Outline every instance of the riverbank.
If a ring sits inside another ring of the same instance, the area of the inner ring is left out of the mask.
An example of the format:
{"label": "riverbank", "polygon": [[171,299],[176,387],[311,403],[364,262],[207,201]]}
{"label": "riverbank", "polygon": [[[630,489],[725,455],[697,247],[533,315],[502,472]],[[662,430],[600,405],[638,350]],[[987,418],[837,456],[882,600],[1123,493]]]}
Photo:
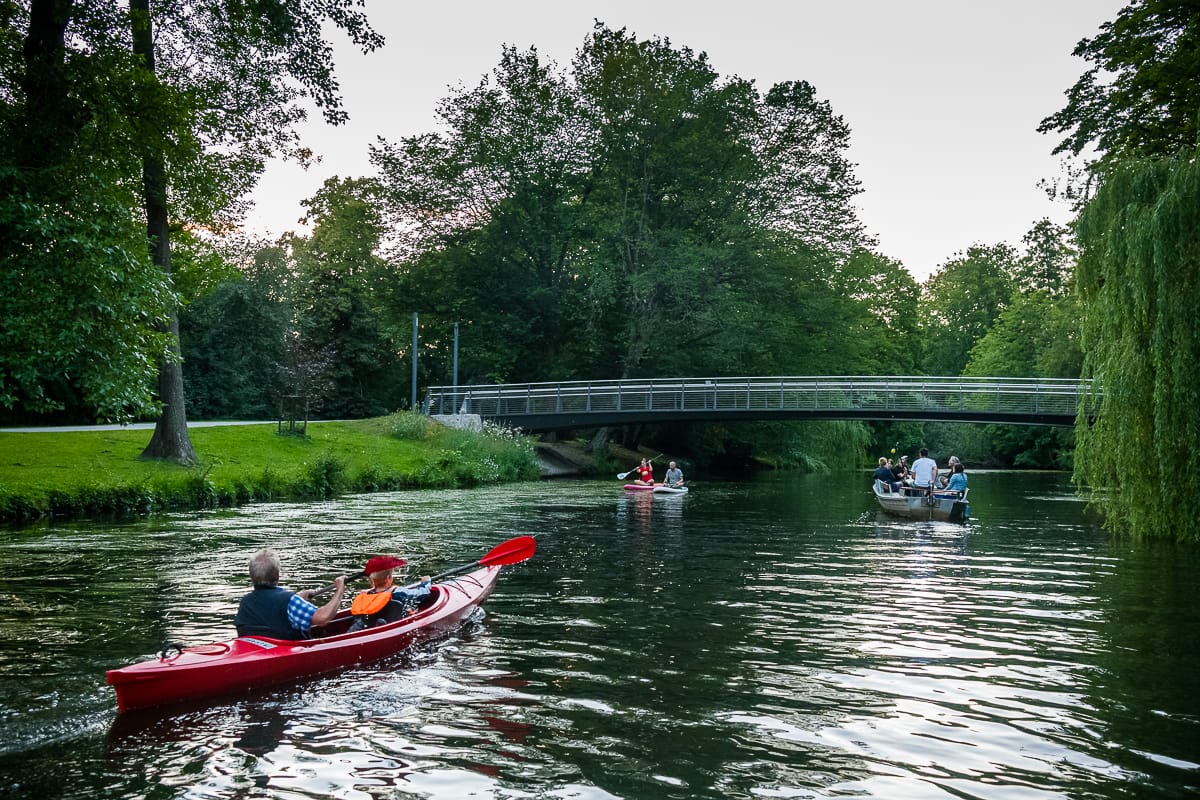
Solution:
{"label": "riverbank", "polygon": [[533,440],[490,425],[473,431],[451,429],[416,413],[402,412],[368,420],[310,423],[304,436],[279,434],[274,423],[191,428],[189,434],[201,464],[193,467],[138,458],[151,437],[149,431],[132,429],[36,432],[0,431],[0,523],[21,523],[47,517],[135,516],[167,511],[241,505],[249,502],[324,499],[343,494],[417,488],[448,488],[537,479],[543,474]]}

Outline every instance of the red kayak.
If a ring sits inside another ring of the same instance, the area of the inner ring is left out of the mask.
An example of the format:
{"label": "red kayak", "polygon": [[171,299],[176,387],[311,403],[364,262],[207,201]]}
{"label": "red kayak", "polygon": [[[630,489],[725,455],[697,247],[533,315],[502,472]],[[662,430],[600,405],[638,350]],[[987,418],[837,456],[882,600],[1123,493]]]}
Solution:
{"label": "red kayak", "polygon": [[434,585],[415,614],[400,621],[347,633],[353,617],[345,609],[331,623],[312,632],[319,638],[294,641],[257,636],[238,637],[227,641],[184,648],[151,660],[108,671],[106,681],[116,689],[119,712],[205,698],[237,694],[391,656],[424,638],[454,630],[490,595],[501,569],[495,564]]}

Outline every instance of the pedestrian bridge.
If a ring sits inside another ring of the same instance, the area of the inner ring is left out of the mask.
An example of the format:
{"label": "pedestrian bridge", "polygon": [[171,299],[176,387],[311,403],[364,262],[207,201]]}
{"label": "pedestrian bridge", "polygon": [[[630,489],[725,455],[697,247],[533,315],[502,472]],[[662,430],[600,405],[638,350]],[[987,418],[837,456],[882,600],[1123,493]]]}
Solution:
{"label": "pedestrian bridge", "polygon": [[486,420],[533,432],[641,424],[716,421],[832,419],[996,423],[1073,427],[1082,404],[1089,419],[1098,400],[1088,380],[899,376],[808,376],[800,377],[674,378],[428,387],[423,410],[430,415],[475,414]]}

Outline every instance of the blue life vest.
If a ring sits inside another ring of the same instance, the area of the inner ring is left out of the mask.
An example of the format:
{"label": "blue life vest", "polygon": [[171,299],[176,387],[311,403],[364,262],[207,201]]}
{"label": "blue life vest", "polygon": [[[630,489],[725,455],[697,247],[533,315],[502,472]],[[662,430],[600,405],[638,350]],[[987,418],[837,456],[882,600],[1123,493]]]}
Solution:
{"label": "blue life vest", "polygon": [[287,606],[294,592],[278,587],[264,587],[256,586],[254,590],[242,597],[235,620],[238,636],[267,636],[273,638],[292,640],[307,638],[307,634],[292,627],[287,618]]}

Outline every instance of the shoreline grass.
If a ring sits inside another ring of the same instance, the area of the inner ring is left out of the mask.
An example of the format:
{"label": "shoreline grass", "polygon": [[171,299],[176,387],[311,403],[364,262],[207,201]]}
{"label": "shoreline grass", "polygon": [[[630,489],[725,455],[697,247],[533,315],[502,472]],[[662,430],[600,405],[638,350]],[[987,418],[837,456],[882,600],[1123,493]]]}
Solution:
{"label": "shoreline grass", "polygon": [[72,432],[0,432],[0,523],[17,524],[45,518],[140,516],[166,511],[236,506],[257,501],[315,500],[351,493],[418,488],[448,488],[537,479],[539,472],[531,440],[488,424],[479,432],[450,429],[414,412],[399,412],[389,416],[357,421],[309,423],[307,436],[278,434],[274,424],[197,427],[188,431],[201,464],[191,467],[139,458],[152,433],[143,429]]}

